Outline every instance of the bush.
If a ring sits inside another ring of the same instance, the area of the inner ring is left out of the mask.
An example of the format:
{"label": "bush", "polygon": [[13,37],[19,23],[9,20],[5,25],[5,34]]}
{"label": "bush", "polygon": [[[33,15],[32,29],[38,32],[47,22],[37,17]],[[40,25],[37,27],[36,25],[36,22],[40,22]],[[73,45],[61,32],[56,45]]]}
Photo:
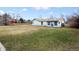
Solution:
{"label": "bush", "polygon": [[67,20],[68,27],[75,28],[79,28],[79,15],[75,15],[75,16],[68,17],[67,19],[68,21]]}
{"label": "bush", "polygon": [[24,23],[26,21],[22,18],[21,18],[18,20],[22,23]]}

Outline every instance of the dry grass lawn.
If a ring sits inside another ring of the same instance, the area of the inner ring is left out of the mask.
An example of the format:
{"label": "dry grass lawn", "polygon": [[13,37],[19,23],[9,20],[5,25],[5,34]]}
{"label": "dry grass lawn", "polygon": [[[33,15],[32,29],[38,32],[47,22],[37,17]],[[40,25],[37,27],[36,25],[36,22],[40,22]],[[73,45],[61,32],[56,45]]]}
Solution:
{"label": "dry grass lawn", "polygon": [[13,26],[0,26],[0,35],[1,33],[0,37],[2,35],[6,35],[10,34],[14,35],[19,34],[26,32],[28,32],[26,33],[32,32],[39,29],[43,28],[45,27],[32,26],[33,25],[22,24],[18,24],[17,26],[17,24]]}
{"label": "dry grass lawn", "polygon": [[14,26],[10,25],[12,26],[0,26],[0,41],[4,46],[6,49],[6,50],[11,51],[71,51],[76,50],[74,51],[79,51],[79,29],[65,28],[53,28],[45,27],[35,26],[24,24],[15,24]]}

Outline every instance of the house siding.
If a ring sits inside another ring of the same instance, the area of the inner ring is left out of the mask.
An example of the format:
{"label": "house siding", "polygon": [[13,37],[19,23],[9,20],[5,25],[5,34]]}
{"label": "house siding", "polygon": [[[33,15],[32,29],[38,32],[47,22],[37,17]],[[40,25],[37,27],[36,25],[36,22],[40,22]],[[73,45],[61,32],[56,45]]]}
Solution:
{"label": "house siding", "polygon": [[[33,20],[32,25],[35,26],[42,26],[55,27],[61,27],[61,24],[65,22],[57,21],[43,21]],[[47,23],[50,22],[50,24]],[[43,22],[43,23],[42,24],[42,22]],[[55,23],[56,22],[58,23]]]}
{"label": "house siding", "polygon": [[43,22],[43,25],[41,26],[47,26],[47,22]]}
{"label": "house siding", "polygon": [[60,25],[58,21],[56,26],[55,23],[56,22],[51,22],[49,23],[51,24],[46,26],[53,27],[61,27],[61,23]]}
{"label": "house siding", "polygon": [[32,25],[37,26],[41,26],[41,22],[36,20],[35,19],[32,23]]}
{"label": "house siding", "polygon": [[[55,23],[56,22],[50,22],[50,25],[48,25],[48,22],[43,22],[43,25],[41,25],[41,22],[39,21],[35,21],[37,20],[33,21],[32,25],[35,26],[42,26],[54,27],[61,27],[61,22],[59,23],[58,21],[56,26]],[[53,26],[52,25],[53,23]]]}

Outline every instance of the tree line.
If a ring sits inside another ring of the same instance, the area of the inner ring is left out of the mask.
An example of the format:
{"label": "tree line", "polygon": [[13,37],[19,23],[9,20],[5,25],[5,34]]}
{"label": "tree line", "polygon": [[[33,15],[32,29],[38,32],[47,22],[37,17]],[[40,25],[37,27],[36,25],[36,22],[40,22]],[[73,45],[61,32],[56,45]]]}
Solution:
{"label": "tree line", "polygon": [[67,23],[66,21],[67,27],[74,28],[79,28],[79,14],[74,14],[74,15],[67,17]]}
{"label": "tree line", "polygon": [[[75,15],[70,15],[72,16],[67,17],[67,21],[65,22],[66,23],[61,25],[64,27],[77,28],[79,28],[79,14],[76,13]],[[4,25],[9,25],[9,24],[8,20],[12,20],[13,22],[13,19],[15,23],[25,23],[32,24],[32,22],[29,18],[27,21],[21,17],[18,19],[14,19],[10,16],[12,15],[10,15],[6,13],[1,16],[2,18],[0,20],[4,20],[2,21]],[[65,24],[66,24],[66,25],[65,26]]]}
{"label": "tree line", "polygon": [[1,14],[0,20],[1,20],[0,24],[1,22],[5,25],[8,25],[14,23],[31,23],[31,20],[27,20],[27,21],[21,17],[19,19],[15,18],[17,19],[13,18],[12,17],[12,16],[6,13],[2,15]]}

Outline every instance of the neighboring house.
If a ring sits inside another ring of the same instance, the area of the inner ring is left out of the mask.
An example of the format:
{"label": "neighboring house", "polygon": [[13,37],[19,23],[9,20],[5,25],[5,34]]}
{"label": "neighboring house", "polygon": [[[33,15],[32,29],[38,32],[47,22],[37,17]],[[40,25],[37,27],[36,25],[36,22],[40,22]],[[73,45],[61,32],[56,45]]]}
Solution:
{"label": "neighboring house", "polygon": [[33,19],[32,24],[32,25],[37,26],[42,26],[55,27],[62,27],[63,24],[64,26],[64,19],[62,18],[35,18],[37,19]]}
{"label": "neighboring house", "polygon": [[5,17],[4,19],[3,15],[0,15],[0,25],[5,25],[6,22],[7,24],[7,25],[16,23],[17,22],[16,19],[11,19],[10,17],[6,17],[7,20],[5,22]]}
{"label": "neighboring house", "polygon": [[13,24],[17,23],[16,19],[8,19],[7,23],[8,21],[8,24]]}

